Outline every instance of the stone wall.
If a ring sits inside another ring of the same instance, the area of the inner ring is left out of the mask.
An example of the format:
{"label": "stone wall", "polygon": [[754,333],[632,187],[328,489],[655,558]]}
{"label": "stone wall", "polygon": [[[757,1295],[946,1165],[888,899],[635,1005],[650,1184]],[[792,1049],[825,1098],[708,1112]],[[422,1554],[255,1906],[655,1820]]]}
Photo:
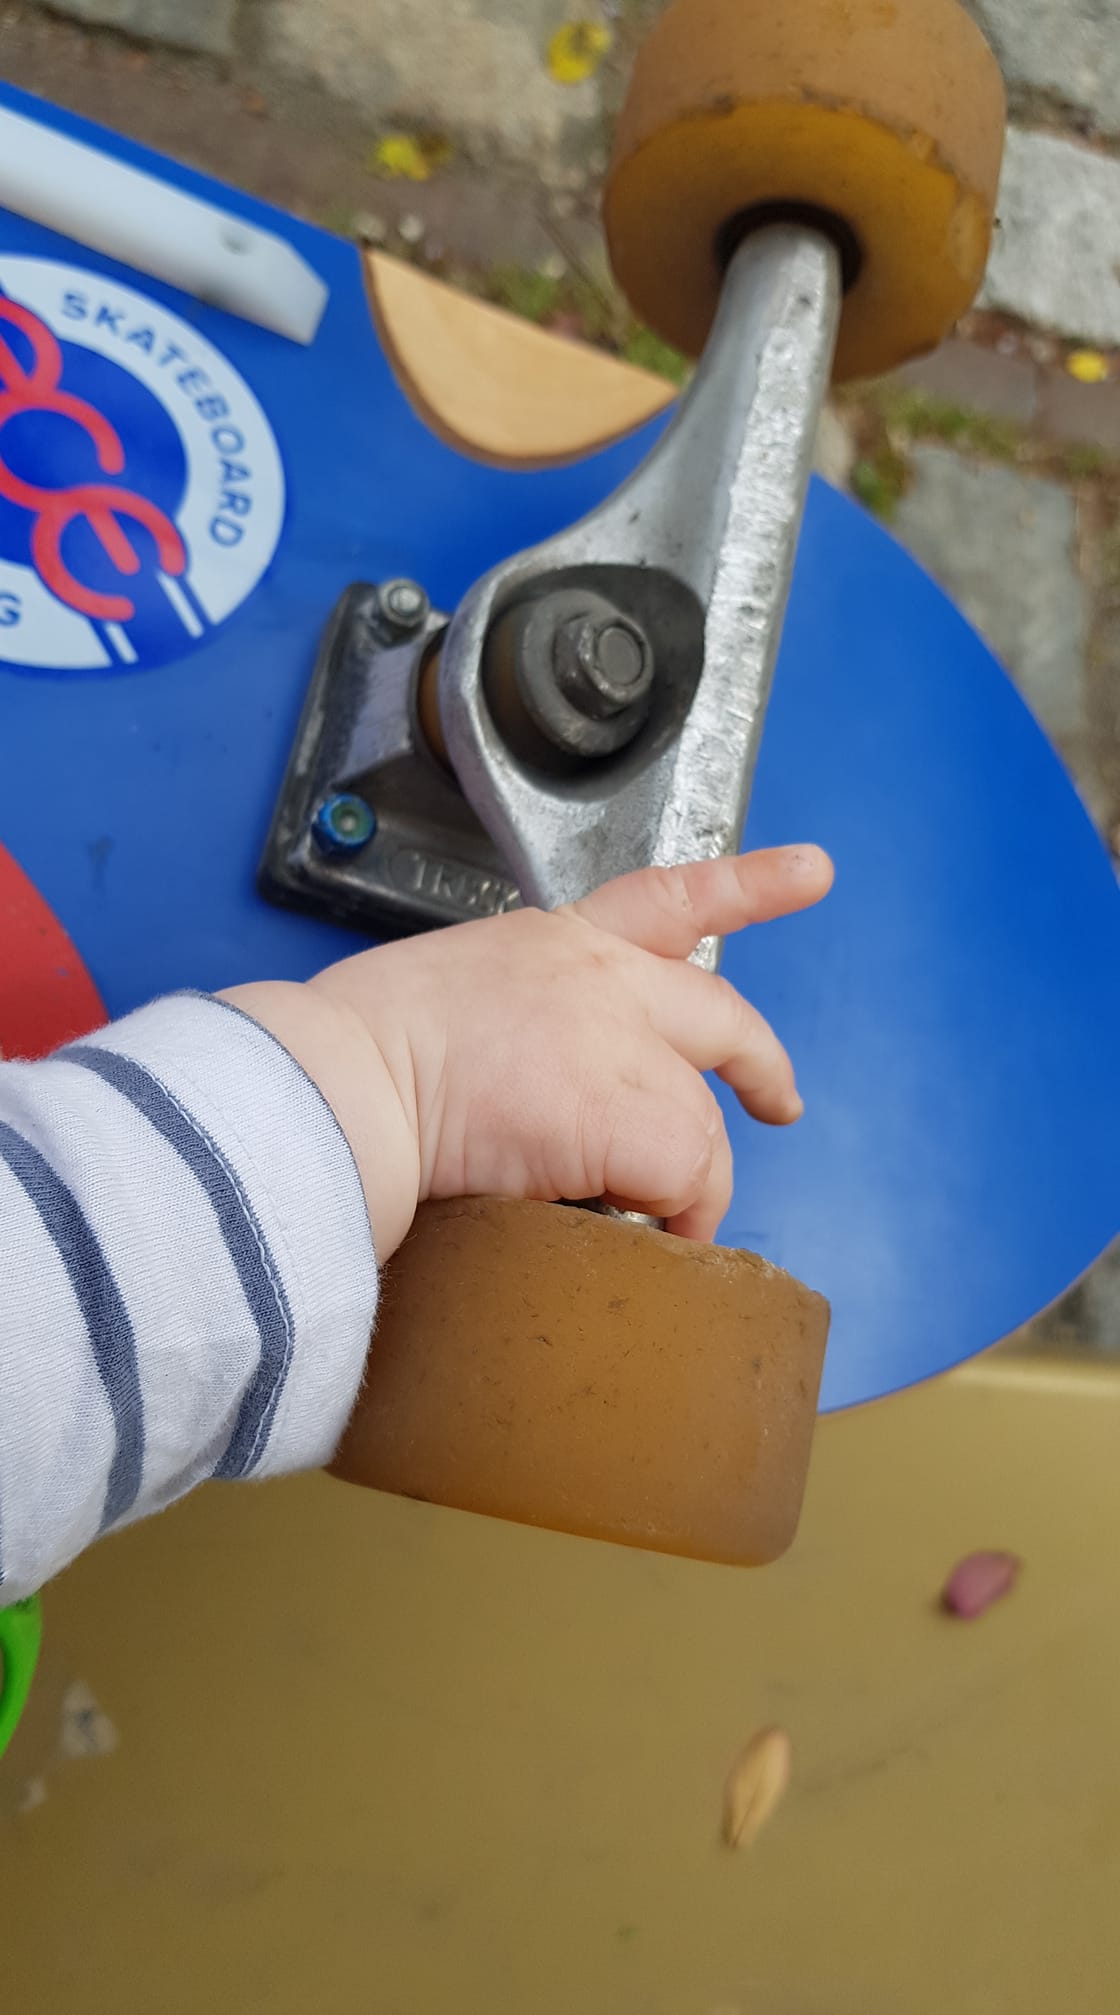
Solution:
{"label": "stone wall", "polygon": [[324,99],[357,114],[371,127],[399,126],[439,131],[476,162],[500,158],[529,168],[576,161],[602,131],[603,79],[560,85],[549,73],[546,58],[551,36],[574,12],[563,0],[49,0],[45,12],[127,35],[143,43],[210,56],[257,84],[292,82],[318,90]]}
{"label": "stone wall", "polygon": [[546,54],[551,36],[565,19],[562,0],[407,0],[259,0],[254,10],[258,49],[264,64],[313,82],[378,125],[389,123],[445,133],[474,160],[486,160],[497,154],[525,166],[575,158],[600,125],[600,88],[598,78],[572,85],[557,84],[548,72]]}
{"label": "stone wall", "polygon": [[[47,11],[175,49],[199,52],[235,64],[295,76],[377,120],[386,117],[430,122],[455,134],[469,148],[500,149],[529,165],[541,147],[554,150],[594,124],[611,95],[612,67],[585,85],[559,87],[548,75],[544,58],[551,35],[565,20],[587,15],[604,22],[625,45],[657,11],[661,0],[41,0]],[[965,0],[1000,56],[1015,114],[1109,140],[1120,140],[1120,11],[1115,0]]]}

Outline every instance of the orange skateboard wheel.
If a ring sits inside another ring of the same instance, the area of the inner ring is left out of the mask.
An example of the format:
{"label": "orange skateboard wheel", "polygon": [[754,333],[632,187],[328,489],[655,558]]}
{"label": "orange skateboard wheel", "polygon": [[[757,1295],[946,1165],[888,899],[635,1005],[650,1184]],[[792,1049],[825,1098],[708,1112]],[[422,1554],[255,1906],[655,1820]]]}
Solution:
{"label": "orange skateboard wheel", "polygon": [[879,374],[936,346],[973,301],[988,259],[1007,111],[999,67],[981,32],[956,0],[690,0],[673,0],[641,48],[617,131],[604,197],[604,221],[614,273],[635,311],[662,337],[693,356],[702,350],[718,305],[723,266],[736,234],[768,218],[799,216],[826,223],[841,245],[847,282],[834,373],[837,381]]}
{"label": "orange skateboard wheel", "polygon": [[753,1254],[705,1246],[586,1211],[546,1203],[479,1199],[425,1204],[386,1271],[381,1308],[361,1394],[331,1470],[344,1480],[510,1520],[708,1561],[752,1565],[775,1559],[794,1537],[805,1485],[829,1320],[828,1302]]}

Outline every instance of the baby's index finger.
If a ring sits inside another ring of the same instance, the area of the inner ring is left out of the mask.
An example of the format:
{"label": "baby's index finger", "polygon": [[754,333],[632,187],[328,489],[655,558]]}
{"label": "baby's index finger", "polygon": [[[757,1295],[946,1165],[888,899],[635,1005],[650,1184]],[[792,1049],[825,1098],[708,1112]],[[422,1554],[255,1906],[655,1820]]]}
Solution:
{"label": "baby's index finger", "polygon": [[687,959],[707,936],[725,937],[748,925],[771,920],[811,907],[827,894],[833,882],[833,865],[821,848],[808,843],[719,858],[671,868],[648,868],[616,879],[570,907],[574,913],[591,924],[661,956]]}

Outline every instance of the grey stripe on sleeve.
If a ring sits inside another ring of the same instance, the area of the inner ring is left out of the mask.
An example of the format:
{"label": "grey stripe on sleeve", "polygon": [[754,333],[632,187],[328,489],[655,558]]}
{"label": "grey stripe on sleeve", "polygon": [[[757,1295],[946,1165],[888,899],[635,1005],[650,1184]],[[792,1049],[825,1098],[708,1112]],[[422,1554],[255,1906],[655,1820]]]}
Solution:
{"label": "grey stripe on sleeve", "polygon": [[116,1430],[116,1446],[108,1480],[100,1530],[104,1531],[132,1508],[140,1490],[144,1452],[144,1416],[135,1340],[129,1315],[102,1247],[74,1195],[30,1142],[8,1124],[0,1120],[0,1155],[31,1201],[57,1251],[72,1286],[89,1338],[91,1349],[110,1406]]}
{"label": "grey stripe on sleeve", "polygon": [[258,1333],[260,1350],[256,1372],[244,1397],[228,1445],[213,1473],[221,1479],[248,1476],[263,1456],[286,1379],[293,1350],[293,1320],[281,1275],[242,1183],[214,1139],[159,1078],[146,1067],[110,1049],[76,1044],[59,1053],[59,1059],[92,1071],[133,1104],[174,1149],[199,1182],[212,1207]]}

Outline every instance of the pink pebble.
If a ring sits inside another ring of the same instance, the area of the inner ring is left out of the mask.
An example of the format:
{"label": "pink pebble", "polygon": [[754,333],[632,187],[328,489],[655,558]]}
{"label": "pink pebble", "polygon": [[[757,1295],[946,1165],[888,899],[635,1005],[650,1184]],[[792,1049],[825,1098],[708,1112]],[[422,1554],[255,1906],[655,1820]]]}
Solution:
{"label": "pink pebble", "polygon": [[965,1557],[956,1565],[942,1592],[942,1605],[945,1610],[962,1619],[973,1620],[981,1616],[993,1605],[1011,1592],[1017,1580],[1022,1564],[1018,1557],[1007,1552],[981,1551]]}

